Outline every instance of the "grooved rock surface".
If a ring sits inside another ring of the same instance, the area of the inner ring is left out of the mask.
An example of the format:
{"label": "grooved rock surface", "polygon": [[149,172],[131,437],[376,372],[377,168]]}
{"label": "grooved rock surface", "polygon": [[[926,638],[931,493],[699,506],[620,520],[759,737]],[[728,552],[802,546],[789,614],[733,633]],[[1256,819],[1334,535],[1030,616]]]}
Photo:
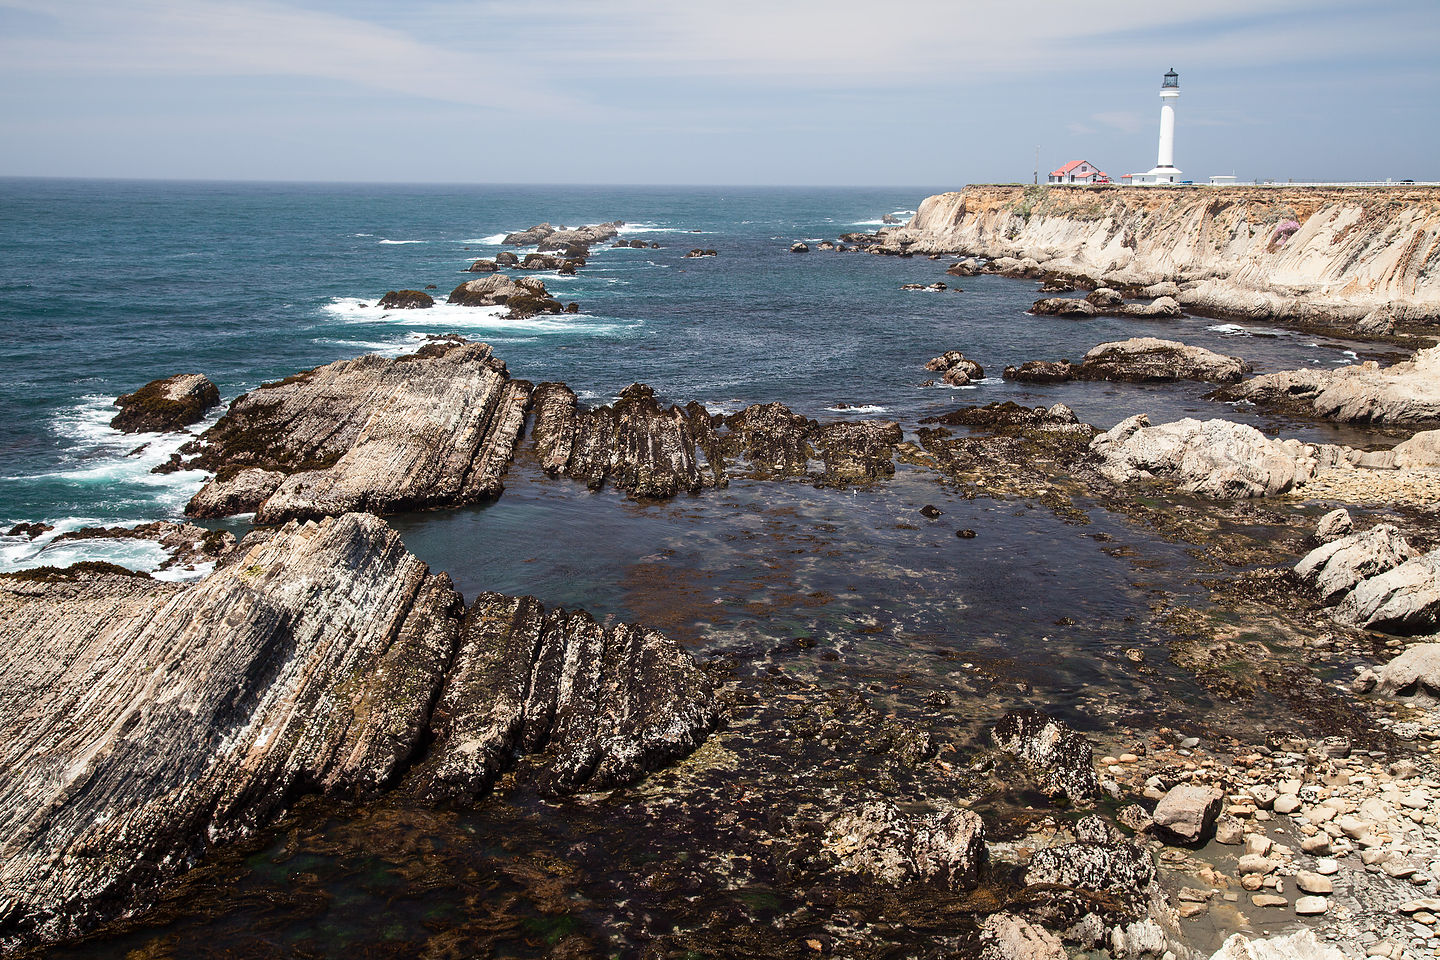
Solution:
{"label": "grooved rock surface", "polygon": [[531,388],[528,382],[513,380],[487,344],[438,341],[411,355],[390,359],[374,355],[333,363],[254,390],[237,399],[220,421],[184,449],[195,458],[188,465],[218,473],[186,506],[190,516],[218,516],[255,510],[257,523],[269,524],[361,510],[379,514],[484,501],[498,496],[523,423]]}
{"label": "grooved rock surface", "polygon": [[1362,532],[1348,535],[1324,544],[1307,554],[1294,568],[1296,574],[1315,585],[1324,603],[1337,602],[1363,580],[1385,572],[1413,557],[1415,553],[1398,529],[1389,524],[1381,524]]}
{"label": "grooved rock surface", "polygon": [[[1375,312],[1423,322],[1440,316],[1440,193],[1434,187],[1356,188],[1310,187],[1266,188],[1179,186],[1161,191],[1139,191],[1121,187],[1013,186],[978,185],[924,199],[909,224],[880,231],[882,247],[913,253],[948,253],[1033,263],[1030,273],[1082,278],[1126,291],[1166,281],[1178,282],[1183,306],[1236,316],[1336,323],[1354,326]],[[1281,228],[1292,220],[1300,226],[1291,233]]]}
{"label": "grooved rock surface", "polygon": [[1099,795],[1099,782],[1094,768],[1093,749],[1089,741],[1062,721],[1050,717],[1034,709],[1023,709],[1009,713],[998,721],[992,731],[993,738],[1001,749],[1016,756],[1035,774],[1042,790],[1048,794],[1065,796],[1075,803],[1092,803]]}
{"label": "grooved rock surface", "polygon": [[1355,587],[1336,609],[1336,619],[1362,627],[1395,633],[1413,635],[1434,631],[1440,624],[1440,549],[1409,560],[1385,572],[1365,580]]}
{"label": "grooved rock surface", "polygon": [[661,406],[650,387],[638,383],[626,388],[613,404],[590,408],[579,405],[574,393],[563,383],[542,383],[535,389],[532,435],[541,464],[547,473],[582,480],[595,489],[609,480],[639,499],[655,499],[727,484],[730,476],[748,476],[760,479],[804,477],[824,485],[868,484],[893,474],[895,446],[904,437],[897,423],[881,421],[845,421],[823,424],[793,413],[779,403],[753,405],[731,416],[713,416],[695,401],[682,408]]}
{"label": "grooved rock surface", "polygon": [[546,759],[541,785],[550,792],[608,788],[633,781],[646,772],[696,749],[720,716],[709,680],[688,654],[659,633],[623,624],[605,628],[583,611],[546,610],[536,600],[485,593],[476,598],[465,614],[460,650],[437,705],[433,725],[437,741],[420,776],[422,790],[435,797],[476,795],[512,764],[514,755],[544,751]]}
{"label": "grooved rock surface", "polygon": [[77,933],[146,901],[161,880],[193,864],[210,847],[266,827],[304,792],[339,797],[372,795],[401,781],[424,797],[475,797],[523,753],[535,753],[536,776],[552,792],[617,786],[697,747],[719,717],[710,682],[685,652],[658,634],[623,625],[602,627],[584,613],[547,612],[532,599],[483,595],[467,612],[446,575],[433,575],[378,517],[349,514],[250,535],[209,578],[186,588],[145,578],[85,570],[0,577],[0,610],[9,638],[0,653],[0,888],[0,950]]}
{"label": "grooved rock surface", "polygon": [[242,836],[268,822],[301,791],[353,796],[378,790],[404,769],[425,734],[430,702],[452,653],[461,601],[444,576],[433,576],[378,519],[353,515],[318,525],[291,524],[273,536],[247,538],[232,562],[188,590],[138,578],[82,575],[73,580],[29,581],[0,578],[0,604],[11,641],[0,650],[0,752],[7,775],[0,783],[0,942],[77,933],[88,921],[124,906],[131,886],[147,887],[194,860],[208,843]]}
{"label": "grooved rock surface", "polygon": [[[1218,397],[1229,400],[1244,399],[1344,422],[1410,424],[1440,422],[1440,346],[1418,351],[1408,360],[1383,368],[1372,361],[1331,370],[1299,369],[1262,375],[1217,392]],[[1434,453],[1434,439],[1423,440],[1409,448],[1418,462],[1407,465],[1420,466],[1440,464]]]}
{"label": "grooved rock surface", "polygon": [[1176,484],[1181,490],[1221,499],[1242,499],[1283,493],[1310,480],[1319,464],[1317,447],[1294,440],[1270,440],[1254,427],[1216,419],[1201,422],[1191,418],[1153,426],[1143,414],[1128,418],[1092,440],[1090,450],[1102,475],[1119,484],[1162,477]]}
{"label": "grooved rock surface", "polygon": [[175,431],[203,419],[206,412],[220,402],[218,388],[205,376],[198,374],[182,374],[152,381],[132,393],[119,396],[114,403],[121,410],[110,422],[111,427],[127,433]]}

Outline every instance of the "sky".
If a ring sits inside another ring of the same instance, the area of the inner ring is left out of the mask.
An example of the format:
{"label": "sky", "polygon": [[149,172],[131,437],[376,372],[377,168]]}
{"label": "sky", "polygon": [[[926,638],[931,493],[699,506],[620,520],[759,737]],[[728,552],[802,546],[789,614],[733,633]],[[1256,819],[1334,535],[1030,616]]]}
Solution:
{"label": "sky", "polygon": [[1041,175],[1071,159],[1090,159],[1115,177],[1155,165],[1161,76],[1171,66],[1180,74],[1175,163],[1192,179],[1233,173],[1244,179],[1440,179],[1440,0],[1210,0],[1206,3],[1025,0],[544,0],[416,0],[0,0],[0,175],[392,182],[932,186],[1031,180],[1038,160]]}

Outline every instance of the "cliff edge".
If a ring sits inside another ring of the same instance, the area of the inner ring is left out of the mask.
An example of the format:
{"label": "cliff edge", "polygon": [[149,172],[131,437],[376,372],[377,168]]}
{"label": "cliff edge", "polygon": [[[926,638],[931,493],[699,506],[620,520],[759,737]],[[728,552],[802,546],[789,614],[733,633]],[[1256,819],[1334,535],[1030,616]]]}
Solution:
{"label": "cliff edge", "polygon": [[925,198],[909,224],[882,232],[884,244],[911,252],[1034,259],[1045,273],[1121,287],[1172,281],[1181,285],[1181,304],[1196,311],[1246,318],[1342,324],[1367,333],[1389,333],[1395,323],[1433,323],[1440,319],[1440,189],[1429,187],[1195,187],[1157,188],[981,185]]}

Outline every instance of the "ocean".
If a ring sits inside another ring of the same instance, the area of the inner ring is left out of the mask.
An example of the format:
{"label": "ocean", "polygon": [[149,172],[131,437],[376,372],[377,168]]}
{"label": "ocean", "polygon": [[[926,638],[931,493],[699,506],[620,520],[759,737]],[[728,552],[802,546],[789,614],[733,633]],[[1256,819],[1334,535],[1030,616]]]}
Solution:
{"label": "ocean", "polygon": [[[487,340],[518,378],[566,381],[586,403],[604,403],[633,381],[650,384],[663,400],[728,412],[774,400],[817,420],[860,416],[896,419],[912,437],[920,418],[979,403],[1066,404],[1099,428],[1142,411],[1154,421],[1222,415],[1311,440],[1350,440],[1343,429],[1284,421],[1204,399],[1205,384],[1011,384],[999,372],[1029,359],[1077,359],[1095,343],[1159,335],[1247,358],[1258,371],[1351,363],[1362,345],[1276,328],[1197,317],[1153,321],[1030,317],[1036,284],[997,276],[946,277],[944,260],[815,251],[816,241],[906,218],[930,190],[233,184],[0,179],[0,572],[94,558],[152,570],[162,559],[155,548],[133,541],[54,541],[64,530],[178,518],[203,475],[151,473],[188,435],[122,435],[108,427],[114,398],[162,375],[206,373],[228,401],[266,381],[359,353],[405,354],[436,333]],[[960,742],[1017,701],[1038,703],[1090,730],[1125,714],[1203,709],[1205,694],[1160,655],[1146,672],[1123,669],[1125,650],[1164,643],[1156,595],[1202,597],[1187,548],[1090,505],[1088,524],[1060,518],[1035,502],[970,496],[921,469],[902,465],[893,480],[865,492],[751,481],[651,505],[517,466],[495,504],[390,517],[413,553],[451,575],[466,597],[489,589],[657,626],[702,656],[741,655],[758,672],[775,643],[805,636],[826,653],[786,667],[841,690],[872,690],[898,676],[915,698],[981,668],[1005,679],[1005,695],[974,696],[945,721]],[[222,882],[166,909],[160,926],[79,947],[79,955],[212,955],[415,956],[420,942],[462,929],[497,955],[541,955],[525,945],[598,929],[629,950],[628,931],[693,924],[716,902],[756,904],[723,882],[673,897],[618,898],[614,868],[689,857],[690,834],[637,837],[619,814],[585,803],[583,814],[532,797],[461,815],[402,809],[310,812],[304,823],[224,860]],[[543,221],[570,226],[614,220],[656,249],[598,247],[576,277],[539,274],[555,296],[581,312],[513,321],[482,307],[385,312],[375,305],[387,289],[429,289],[442,302],[474,258],[495,256],[505,234]],[[926,386],[925,360],[954,348],[983,365],[985,378],[967,387]],[[514,866],[565,859],[574,912],[556,911],[543,881]],[[473,931],[474,911],[505,901],[521,919],[494,936]],[[13,524],[37,520],[57,528],[39,539],[2,535]],[[946,292],[902,291],[902,283],[949,282]],[[920,520],[922,505],[937,506],[941,522]],[[716,249],[715,258],[685,259],[694,247]]]}

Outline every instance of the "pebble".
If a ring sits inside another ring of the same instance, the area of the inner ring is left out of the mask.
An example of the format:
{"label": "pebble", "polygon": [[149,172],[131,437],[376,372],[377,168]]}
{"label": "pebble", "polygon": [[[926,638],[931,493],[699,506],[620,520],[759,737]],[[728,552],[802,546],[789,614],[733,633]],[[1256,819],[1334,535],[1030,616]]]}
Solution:
{"label": "pebble", "polygon": [[1333,893],[1334,889],[1333,883],[1328,879],[1320,874],[1308,871],[1299,871],[1295,878],[1297,887],[1306,894],[1327,895]]}
{"label": "pebble", "polygon": [[1287,793],[1279,796],[1273,801],[1273,808],[1277,813],[1286,814],[1292,813],[1299,809],[1302,805],[1300,798],[1296,795],[1292,793]]}
{"label": "pebble", "polygon": [[1295,912],[1299,915],[1318,915],[1326,913],[1328,909],[1328,902],[1326,898],[1319,896],[1302,896],[1295,901]]}
{"label": "pebble", "polygon": [[1266,875],[1272,872],[1275,868],[1274,862],[1262,856],[1254,854],[1247,854],[1239,857],[1238,871],[1241,875],[1250,874]]}
{"label": "pebble", "polygon": [[1335,874],[1339,871],[1339,865],[1337,860],[1329,858],[1322,858],[1316,860],[1316,870],[1315,872],[1323,876],[1331,876]]}
{"label": "pebble", "polygon": [[1257,907],[1281,907],[1285,906],[1289,903],[1285,897],[1271,894],[1256,894],[1251,897],[1252,904]]}

